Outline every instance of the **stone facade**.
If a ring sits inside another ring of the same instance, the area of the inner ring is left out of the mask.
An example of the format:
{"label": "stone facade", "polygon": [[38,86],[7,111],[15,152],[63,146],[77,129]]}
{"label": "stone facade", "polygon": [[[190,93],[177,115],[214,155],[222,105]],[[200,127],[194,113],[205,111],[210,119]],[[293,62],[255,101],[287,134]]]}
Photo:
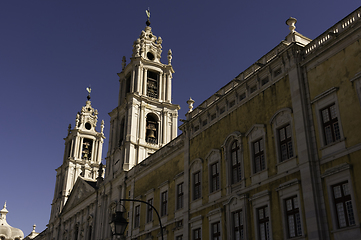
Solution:
{"label": "stone facade", "polygon": [[156,213],[144,203],[119,200],[126,199],[144,201],[153,205],[158,211],[163,228],[164,239],[338,239],[360,239],[361,195],[361,178],[357,173],[361,166],[361,63],[361,7],[312,41],[295,30],[296,18],[287,19],[290,32],[282,42],[193,110],[193,101],[188,99],[189,111],[180,128],[183,134],[176,136],[179,105],[171,104],[172,52],[168,51],[168,65],[160,62],[162,38],[155,37],[148,25],[133,45],[133,55],[129,64],[123,60],[123,71],[118,74],[120,78],[119,104],[110,114],[111,123],[105,176],[103,180],[101,171],[96,180],[79,176],[71,188],[70,194],[66,193],[66,204],[50,219],[48,228],[34,239],[113,239],[109,223],[114,212],[122,210],[129,223],[125,233],[125,239],[162,239],[159,221]]}

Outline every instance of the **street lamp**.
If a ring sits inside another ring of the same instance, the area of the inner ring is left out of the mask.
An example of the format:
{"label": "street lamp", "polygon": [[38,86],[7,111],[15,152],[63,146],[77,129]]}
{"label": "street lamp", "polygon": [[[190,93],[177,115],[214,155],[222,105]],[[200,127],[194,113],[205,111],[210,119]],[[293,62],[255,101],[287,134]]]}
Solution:
{"label": "street lamp", "polygon": [[[158,217],[160,226],[160,229],[162,240],[164,240],[163,231],[163,227],[161,222],[161,218],[156,208],[151,204],[145,201],[134,199],[120,199],[120,202],[125,201],[138,202],[146,204],[152,208],[156,213]],[[126,224],[123,231],[123,233],[124,233],[126,226]]]}
{"label": "street lamp", "polygon": [[119,211],[116,211],[113,215],[112,213],[112,218],[110,222],[110,225],[113,236],[115,236],[118,238],[124,238],[124,233],[126,228],[128,224],[127,220],[123,217],[123,212]]}

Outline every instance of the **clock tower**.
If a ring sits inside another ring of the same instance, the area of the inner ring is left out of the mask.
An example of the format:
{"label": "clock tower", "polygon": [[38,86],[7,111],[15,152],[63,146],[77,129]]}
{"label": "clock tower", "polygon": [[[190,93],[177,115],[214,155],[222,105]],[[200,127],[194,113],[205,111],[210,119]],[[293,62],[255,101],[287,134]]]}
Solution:
{"label": "clock tower", "polygon": [[120,84],[118,105],[113,111],[109,113],[111,120],[108,154],[107,155],[107,169],[106,176],[110,176],[119,170],[127,171],[176,137],[177,133],[178,115],[179,105],[172,104],[171,100],[172,88],[172,76],[174,72],[171,62],[172,58],[172,51],[168,50],[167,63],[161,63],[162,45],[162,38],[154,35],[151,28],[148,15],[147,25],[133,45],[133,53],[129,64],[126,64],[125,56],[123,57],[122,70],[118,75]]}

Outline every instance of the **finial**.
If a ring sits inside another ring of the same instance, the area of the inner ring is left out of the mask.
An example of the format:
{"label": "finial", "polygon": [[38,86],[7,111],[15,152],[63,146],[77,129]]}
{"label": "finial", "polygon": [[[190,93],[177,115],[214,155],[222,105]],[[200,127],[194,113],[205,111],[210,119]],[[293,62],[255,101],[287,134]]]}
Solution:
{"label": "finial", "polygon": [[70,134],[71,130],[71,124],[69,124],[68,129],[68,136]]}
{"label": "finial", "polygon": [[172,56],[172,52],[171,49],[169,49],[168,54],[168,65],[171,65]]}
{"label": "finial", "polygon": [[290,17],[286,22],[286,23],[289,27],[289,29],[291,33],[295,32],[295,28],[296,28],[295,24],[297,21],[297,19],[292,17]]}
{"label": "finial", "polygon": [[103,133],[104,127],[104,120],[102,120],[101,123],[101,133]]}
{"label": "finial", "polygon": [[6,200],[3,207],[5,210],[6,208]]}
{"label": "finial", "polygon": [[191,100],[191,96],[187,102],[188,106],[189,104],[189,109],[188,113],[192,112],[193,108],[193,105],[195,101],[192,99]]}
{"label": "finial", "polygon": [[35,232],[36,224],[35,225],[34,223],[32,232]]}
{"label": "finial", "polygon": [[148,6],[148,9],[146,11],[147,18],[146,25],[149,26],[150,26],[151,22],[150,24],[150,11]]}
{"label": "finial", "polygon": [[88,92],[88,96],[87,97],[88,101],[89,101],[91,97],[90,98],[91,88],[90,86],[86,88],[87,92]]}
{"label": "finial", "polygon": [[126,65],[126,58],[127,57],[123,56],[122,61],[122,70],[124,70]]}

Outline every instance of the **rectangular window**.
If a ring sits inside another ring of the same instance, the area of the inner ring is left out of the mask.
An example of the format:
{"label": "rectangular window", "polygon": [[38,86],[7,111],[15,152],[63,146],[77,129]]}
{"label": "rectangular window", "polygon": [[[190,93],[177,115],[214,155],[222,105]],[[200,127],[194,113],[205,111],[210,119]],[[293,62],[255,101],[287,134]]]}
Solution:
{"label": "rectangular window", "polygon": [[194,130],[195,132],[199,130],[199,125],[198,125],[194,127]]}
{"label": "rectangular window", "polygon": [[243,93],[239,96],[239,100],[241,101],[246,98],[246,93],[245,92]]}
{"label": "rectangular window", "polygon": [[193,240],[201,240],[201,228],[196,228],[198,229],[194,229],[193,232]]}
{"label": "rectangular window", "polygon": [[193,200],[199,199],[201,196],[201,186],[200,171],[199,171],[193,174]]}
{"label": "rectangular window", "polygon": [[288,125],[279,129],[278,130],[279,143],[280,153],[281,162],[284,161],[293,157],[293,153],[292,136],[292,130],[290,125]]}
{"label": "rectangular window", "polygon": [[207,119],[206,119],[202,122],[202,126],[203,126],[207,125],[208,121],[207,123]]}
{"label": "rectangular window", "polygon": [[211,121],[215,119],[216,119],[216,113],[215,113],[211,115]]}
{"label": "rectangular window", "polygon": [[150,199],[146,202],[149,202],[147,203],[151,205],[147,205],[147,223],[151,222],[152,220],[153,222],[153,210],[151,206],[153,205],[153,199]]}
{"label": "rectangular window", "polygon": [[234,212],[233,213],[233,239],[236,240],[242,240],[244,239],[243,222],[242,210]]}
{"label": "rectangular window", "polygon": [[167,213],[167,195],[168,195],[167,191],[163,192],[162,191],[161,198],[161,216],[165,216]]}
{"label": "rectangular window", "polygon": [[302,232],[301,221],[299,210],[298,200],[297,196],[293,196],[284,200],[285,204],[286,214],[286,222],[287,226],[288,236],[290,238],[301,236],[302,236]]}
{"label": "rectangular window", "polygon": [[134,223],[134,227],[137,228],[140,226],[140,205],[139,205],[135,207],[135,216]]}
{"label": "rectangular window", "polygon": [[148,74],[147,83],[147,96],[153,98],[158,98],[158,82],[159,74],[155,72],[149,71],[146,73]]}
{"label": "rectangular window", "polygon": [[176,237],[176,240],[183,240],[183,235],[180,235]]}
{"label": "rectangular window", "polygon": [[279,68],[277,69],[273,72],[273,76],[275,77],[279,76],[282,72],[282,70],[283,69]]}
{"label": "rectangular window", "polygon": [[184,194],[183,187],[183,183],[181,183],[177,185],[177,210],[183,208],[183,200]]}
{"label": "rectangular window", "polygon": [[269,232],[269,219],[268,206],[264,206],[257,209],[257,219],[258,219],[257,223],[259,238],[261,240],[268,240],[270,239]]}
{"label": "rectangular window", "polygon": [[351,226],[355,225],[355,219],[353,209],[350,192],[349,185],[350,184],[346,181],[332,186],[333,198],[335,213],[335,214],[337,218],[337,222],[338,228],[342,228]]}
{"label": "rectangular window", "polygon": [[219,163],[217,163],[219,162],[215,163],[210,166],[211,168],[210,167],[211,173],[211,192],[213,192],[219,190]]}
{"label": "rectangular window", "polygon": [[257,85],[250,87],[250,93],[252,93],[256,91],[257,89]]}
{"label": "rectangular window", "polygon": [[338,122],[336,105],[334,104],[333,104],[321,110],[322,123],[324,136],[325,145],[332,143],[341,139],[340,131]]}
{"label": "rectangular window", "polygon": [[222,239],[219,237],[221,237],[220,226],[220,222],[215,222],[217,223],[212,223],[212,240],[218,240]]}
{"label": "rectangular window", "polygon": [[235,104],[235,100],[234,100],[230,102],[229,105],[230,108],[234,106]]}
{"label": "rectangular window", "polygon": [[232,184],[236,183],[240,181],[242,176],[241,175],[241,166],[240,157],[238,153],[239,149],[238,142],[236,141],[234,141],[231,146],[231,154],[232,172],[231,171],[232,179]]}
{"label": "rectangular window", "polygon": [[253,142],[253,153],[254,169],[254,173],[260,172],[261,171],[265,169],[265,165],[264,148],[264,143],[263,139],[260,139],[260,140]]}
{"label": "rectangular window", "polygon": [[265,76],[265,78],[261,80],[261,84],[262,86],[268,83],[269,81],[268,75],[266,78]]}
{"label": "rectangular window", "polygon": [[223,114],[225,111],[225,107],[222,107],[220,110],[220,114]]}

